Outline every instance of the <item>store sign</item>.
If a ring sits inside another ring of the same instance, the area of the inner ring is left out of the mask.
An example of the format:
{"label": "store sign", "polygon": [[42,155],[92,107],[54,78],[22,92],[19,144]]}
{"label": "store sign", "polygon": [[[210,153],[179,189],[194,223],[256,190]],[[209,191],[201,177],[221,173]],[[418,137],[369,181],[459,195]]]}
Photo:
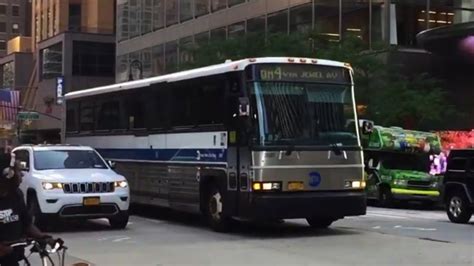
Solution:
{"label": "store sign", "polygon": [[63,99],[64,81],[64,77],[57,77],[56,80],[56,102],[57,104],[61,104],[63,103]]}

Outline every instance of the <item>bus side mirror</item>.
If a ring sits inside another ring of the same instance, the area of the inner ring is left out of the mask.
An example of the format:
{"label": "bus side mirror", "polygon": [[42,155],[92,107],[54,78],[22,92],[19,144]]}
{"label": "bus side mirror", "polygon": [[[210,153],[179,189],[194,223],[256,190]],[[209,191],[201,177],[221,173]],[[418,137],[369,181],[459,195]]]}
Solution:
{"label": "bus side mirror", "polygon": [[108,163],[111,169],[115,169],[116,167],[116,163],[113,161],[108,161]]}
{"label": "bus side mirror", "polygon": [[240,97],[239,100],[239,117],[248,117],[250,114],[250,109],[249,98],[247,97]]}
{"label": "bus side mirror", "polygon": [[380,170],[380,163],[377,163],[376,166],[373,159],[370,159],[368,162],[368,166],[367,164],[368,169],[373,170]]}
{"label": "bus side mirror", "polygon": [[362,130],[362,134],[367,135],[371,134],[373,131],[374,123],[371,121],[365,120],[363,121],[362,122],[362,126],[361,124]]}

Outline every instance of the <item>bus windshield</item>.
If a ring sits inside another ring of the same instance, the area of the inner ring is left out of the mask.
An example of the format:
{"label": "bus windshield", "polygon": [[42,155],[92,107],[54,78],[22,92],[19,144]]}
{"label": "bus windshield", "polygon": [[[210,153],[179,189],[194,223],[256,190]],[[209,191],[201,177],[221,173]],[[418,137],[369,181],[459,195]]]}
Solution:
{"label": "bus windshield", "polygon": [[259,132],[253,144],[264,146],[297,145],[306,146],[316,145],[321,146],[335,145],[352,146],[358,145],[355,118],[351,84],[334,84],[299,82],[263,81],[250,82],[251,99],[253,107],[252,117],[254,121],[255,132]]}

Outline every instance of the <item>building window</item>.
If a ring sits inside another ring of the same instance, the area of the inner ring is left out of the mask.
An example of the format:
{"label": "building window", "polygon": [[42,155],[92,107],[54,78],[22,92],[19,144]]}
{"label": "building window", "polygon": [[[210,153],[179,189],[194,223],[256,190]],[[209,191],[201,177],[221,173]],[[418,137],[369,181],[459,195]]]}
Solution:
{"label": "building window", "polygon": [[[74,31],[81,31],[81,5],[79,4],[70,4],[69,7],[69,30]],[[50,24],[45,24],[48,25]]]}
{"label": "building window", "polygon": [[41,51],[42,57],[42,79],[48,79],[63,75],[62,74],[62,43],[58,43],[54,45],[44,49]]}
{"label": "building window", "polygon": [[165,23],[165,19],[164,10],[165,12],[164,0],[154,0],[153,13],[153,26],[154,30],[160,29],[164,27]]}
{"label": "building window", "polygon": [[19,25],[20,24],[14,23],[12,25],[12,34],[19,34],[20,30]]}
{"label": "building window", "polygon": [[399,45],[406,46],[416,46],[416,35],[423,30],[427,29],[427,20],[428,16],[426,13],[426,1],[414,1],[402,0],[397,2],[396,9],[396,17],[397,41]]}
{"label": "building window", "polygon": [[169,73],[176,72],[178,68],[178,46],[177,41],[174,41],[166,43],[165,48],[165,58],[166,72]]}
{"label": "building window", "polygon": [[7,13],[7,5],[1,4],[0,5],[0,15],[6,15]]}
{"label": "building window", "polygon": [[175,24],[178,23],[178,17],[179,19],[178,12],[178,1],[176,0],[167,0],[166,3],[166,26],[170,26]]}
{"label": "building window", "polygon": [[204,45],[208,44],[210,39],[209,32],[210,31],[205,31],[207,32],[201,32],[203,33],[196,34],[194,40],[195,40],[195,44],[199,46],[200,45]]}
{"label": "building window", "polygon": [[189,20],[193,18],[193,0],[181,0],[180,3],[180,20],[181,22]]}
{"label": "building window", "polygon": [[324,37],[326,37],[331,40],[339,40],[340,36],[339,31],[339,5],[338,1],[328,0],[316,0],[314,8],[315,20],[315,29],[318,33]]}
{"label": "building window", "polygon": [[152,71],[154,75],[160,75],[165,73],[165,64],[164,49],[164,45],[158,45],[153,47],[152,48]]}
{"label": "building window", "polygon": [[228,3],[229,7],[239,4],[243,3],[246,1],[244,0],[228,0]]}
{"label": "building window", "polygon": [[268,15],[268,32],[271,33],[287,33],[288,31],[288,14],[287,10],[286,10],[271,14]]}
{"label": "building window", "polygon": [[7,49],[7,45],[5,40],[0,40],[0,51],[3,51]]}
{"label": "building window", "polygon": [[214,29],[210,31],[211,33],[211,40],[214,41],[219,41],[226,40],[227,33],[226,31],[226,27],[222,27],[220,28]]}
{"label": "building window", "polygon": [[152,23],[153,23],[152,17],[153,11],[153,5],[152,0],[144,0],[142,3],[141,32],[141,34],[145,34],[151,32],[153,27]]}
{"label": "building window", "polygon": [[125,40],[129,38],[129,7],[128,2],[123,2],[117,6],[118,19],[118,40],[121,41]]}
{"label": "building window", "polygon": [[142,77],[144,78],[151,77],[152,75],[152,49],[150,48],[146,48],[141,51],[141,58],[140,62],[142,65]]}
{"label": "building window", "polygon": [[210,9],[209,4],[209,0],[195,0],[195,15],[196,17],[208,14]]}
{"label": "building window", "polygon": [[244,36],[245,34],[245,22],[240,22],[228,26],[228,37],[229,39]]}
{"label": "building window", "polygon": [[116,67],[116,72],[117,82],[123,82],[128,80],[128,54],[124,55],[122,55],[117,57],[116,62],[117,60]]}
{"label": "building window", "polygon": [[186,37],[179,40],[179,46],[180,54],[179,59],[180,57],[179,66],[180,64],[180,69],[186,68],[186,64],[192,62],[192,54],[191,50],[192,50],[194,46],[193,38],[191,35],[190,37]]}
{"label": "building window", "polygon": [[295,7],[290,9],[290,32],[300,32],[302,33],[311,31],[312,27],[312,14],[313,12],[312,3],[308,3],[310,4],[306,4]]}
{"label": "building window", "polygon": [[5,33],[6,31],[6,23],[4,22],[0,22],[0,31],[1,33]]}
{"label": "building window", "polygon": [[259,17],[258,17],[247,20],[247,33],[254,34],[264,33],[265,31],[265,17],[263,16]]}
{"label": "building window", "polygon": [[358,38],[368,42],[369,36],[369,19],[364,19],[369,17],[369,2],[362,2],[354,0],[342,0],[342,29],[343,37],[349,37],[349,36]]}
{"label": "building window", "polygon": [[134,0],[130,0],[129,3],[129,29],[130,37],[132,38],[140,35],[141,27],[140,28],[141,9],[141,5],[142,1]]}
{"label": "building window", "polygon": [[223,9],[227,7],[227,0],[211,0],[211,8],[212,12],[214,12]]}
{"label": "building window", "polygon": [[114,76],[115,60],[115,45],[108,43],[100,43],[80,41],[73,41],[73,67],[72,74],[76,76],[98,76],[105,77]]}
{"label": "building window", "polygon": [[20,7],[17,5],[12,5],[12,16],[20,16]]}
{"label": "building window", "polygon": [[3,85],[2,83],[3,88],[13,88],[14,83],[15,69],[15,63],[16,62],[12,61],[2,65],[3,73],[2,79],[3,83]]}

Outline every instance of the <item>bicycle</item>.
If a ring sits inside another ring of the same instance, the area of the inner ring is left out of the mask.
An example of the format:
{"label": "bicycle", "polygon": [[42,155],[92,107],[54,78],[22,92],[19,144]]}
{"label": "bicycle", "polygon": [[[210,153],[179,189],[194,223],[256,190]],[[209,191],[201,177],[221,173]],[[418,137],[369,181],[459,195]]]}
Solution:
{"label": "bicycle", "polygon": [[28,259],[33,253],[38,253],[41,259],[43,266],[55,265],[50,255],[57,254],[59,263],[61,266],[65,266],[65,258],[67,247],[63,245],[62,241],[56,241],[52,247],[52,249],[47,249],[48,243],[43,239],[27,239],[8,244],[13,248],[23,248],[25,249],[31,246],[30,250],[30,254],[27,256],[23,256],[24,265],[31,266],[31,264]]}

